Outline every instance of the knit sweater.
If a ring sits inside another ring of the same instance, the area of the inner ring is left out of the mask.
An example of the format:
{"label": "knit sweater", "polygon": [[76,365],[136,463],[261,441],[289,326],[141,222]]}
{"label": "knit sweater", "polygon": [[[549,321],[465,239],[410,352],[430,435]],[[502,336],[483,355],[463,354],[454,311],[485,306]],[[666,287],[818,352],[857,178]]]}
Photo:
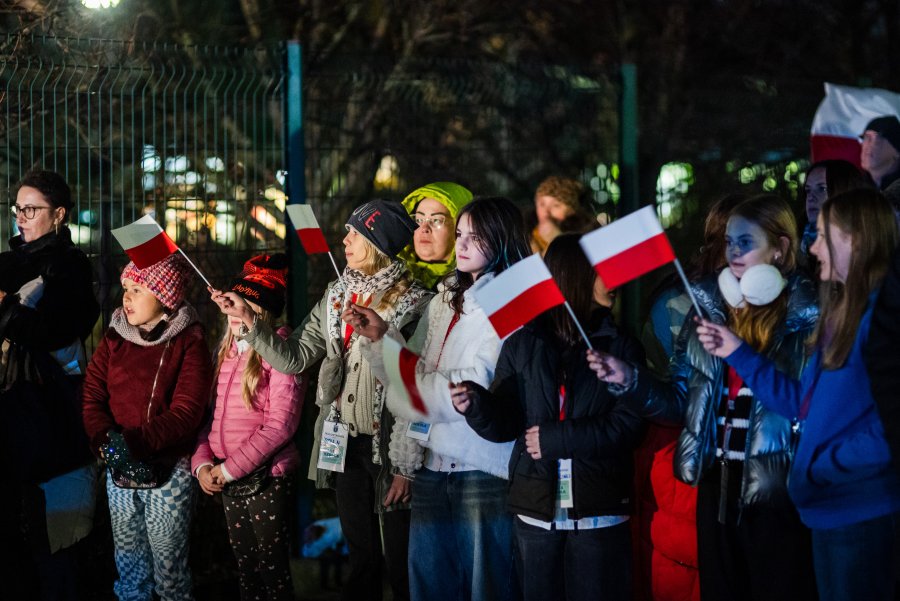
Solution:
{"label": "knit sweater", "polygon": [[[442,283],[439,288],[439,293],[431,300],[415,332],[406,346],[421,357],[416,367],[416,383],[428,412],[427,416],[420,414],[402,400],[404,396],[385,383],[387,406],[395,414],[412,421],[426,421],[432,424],[428,440],[423,443],[430,451],[501,478],[508,479],[508,466],[513,442],[491,443],[477,435],[453,407],[445,374],[449,374],[456,381],[471,380],[487,388],[493,378],[501,343],[486,315],[475,299],[474,290],[488,283],[494,277],[489,274],[481,277],[464,295],[463,311],[453,328],[449,330],[454,311],[449,303],[449,295]],[[363,342],[363,352],[380,381],[387,382],[382,356],[382,342]],[[398,421],[391,439],[405,436],[406,421]]]}
{"label": "knit sweater", "polygon": [[[285,340],[260,320],[244,338],[254,348],[279,372],[295,374],[301,373],[321,360],[315,403],[321,408],[314,429],[315,440],[309,464],[309,477],[317,482],[319,488],[334,487],[334,472],[317,469],[318,453],[324,422],[336,412],[335,399],[340,393],[345,382],[343,347],[343,322],[340,317],[342,308],[349,297],[341,281],[333,281],[324,296],[297,329]],[[383,411],[383,388],[378,384],[371,402],[374,415],[380,416],[380,422],[375,426],[377,433],[373,438],[372,461],[385,467],[376,487],[376,498],[383,499],[393,475],[401,472],[396,466],[388,465],[387,449],[390,429],[382,430],[381,423],[394,421],[388,411]],[[382,314],[387,321],[402,330],[416,323],[432,294],[417,286],[413,286],[400,297],[392,308]],[[380,294],[376,294],[370,306],[377,307],[380,302]],[[376,511],[385,511],[381,503],[376,503]],[[359,369],[368,369],[368,365],[361,365]]]}
{"label": "knit sweater", "polygon": [[850,354],[842,367],[831,370],[821,369],[819,351],[813,355],[799,380],[791,378],[776,369],[771,362],[744,343],[726,359],[734,367],[768,408],[788,418],[798,419],[807,391],[814,386],[808,405],[808,411],[793,461],[789,481],[789,493],[804,523],[814,529],[838,528],[900,511],[900,478],[891,468],[891,455],[870,389],[869,381],[862,356],[871,323],[874,295],[860,323]]}

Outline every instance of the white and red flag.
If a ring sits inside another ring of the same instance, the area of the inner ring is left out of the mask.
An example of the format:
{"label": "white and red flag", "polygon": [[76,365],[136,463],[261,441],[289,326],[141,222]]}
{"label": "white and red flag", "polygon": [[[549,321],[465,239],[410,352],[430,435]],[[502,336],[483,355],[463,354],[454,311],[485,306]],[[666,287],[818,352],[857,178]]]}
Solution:
{"label": "white and red flag", "polygon": [[146,215],[131,224],[112,230],[112,233],[129,257],[139,269],[144,269],[166,258],[179,250],[175,243],[155,220],[150,215]]}
{"label": "white and red flag", "polygon": [[474,289],[475,298],[488,316],[490,322],[501,339],[527,323],[541,313],[551,308],[565,303],[565,299],[541,257],[536,253],[514,264],[485,285]]}
{"label": "white and red flag", "polygon": [[861,136],[865,127],[871,120],[881,116],[891,115],[900,117],[900,94],[877,88],[861,88],[825,83],[825,97],[819,105],[813,119],[810,136],[812,162],[831,159],[843,159],[860,167]]}
{"label": "white and red flag", "polygon": [[427,417],[428,412],[417,386],[416,381],[416,366],[420,357],[406,348],[398,341],[386,335],[383,339],[383,363],[392,389],[398,392],[399,396],[405,400],[412,409]]}
{"label": "white and red flag", "polygon": [[305,252],[308,254],[329,253],[329,247],[322,231],[318,223],[311,206],[307,204],[291,204],[286,207],[287,213],[299,237]]}
{"label": "white and red flag", "polygon": [[580,244],[585,254],[608,289],[612,289],[668,263],[676,260],[674,252],[652,206],[646,206],[602,228],[581,236]]}

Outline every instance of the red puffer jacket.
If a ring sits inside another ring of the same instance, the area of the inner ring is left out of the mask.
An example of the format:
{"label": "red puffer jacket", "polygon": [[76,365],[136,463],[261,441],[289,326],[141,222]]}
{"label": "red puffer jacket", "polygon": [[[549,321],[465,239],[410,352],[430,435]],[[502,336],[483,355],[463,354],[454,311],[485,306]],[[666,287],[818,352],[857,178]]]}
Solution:
{"label": "red puffer jacket", "polygon": [[[237,353],[237,345],[232,345],[233,355],[224,360],[219,372],[213,422],[200,434],[192,460],[191,470],[194,474],[201,465],[214,463],[213,457],[224,459],[223,468],[231,478],[239,479],[252,472],[273,456],[270,472],[273,476],[282,476],[296,471],[299,465],[299,454],[292,440],[300,420],[306,383],[305,377],[280,373],[263,360],[259,381],[253,399],[253,410],[247,410],[243,400],[242,377],[250,352]],[[292,331],[288,328],[282,328],[277,332],[285,339]]]}
{"label": "red puffer jacket", "polygon": [[635,509],[632,524],[634,556],[634,600],[639,601],[700,601],[699,573],[697,566],[696,489],[679,481],[674,477],[673,462],[675,444],[682,428],[651,425],[641,445],[635,454]]}
{"label": "red puffer jacket", "polygon": [[170,325],[157,340],[151,343],[140,340],[137,329],[127,323],[119,310],[114,313],[111,325],[93,356],[87,370],[83,387],[83,420],[93,453],[97,454],[110,429],[121,430],[134,459],[171,461],[191,453],[210,397],[212,374],[210,354],[193,308],[184,305],[169,319]]}

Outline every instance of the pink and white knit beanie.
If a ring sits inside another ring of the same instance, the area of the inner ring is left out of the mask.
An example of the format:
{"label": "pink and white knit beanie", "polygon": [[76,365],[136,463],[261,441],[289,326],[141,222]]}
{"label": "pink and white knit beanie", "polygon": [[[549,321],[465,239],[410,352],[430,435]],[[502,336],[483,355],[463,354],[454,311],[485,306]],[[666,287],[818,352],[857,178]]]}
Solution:
{"label": "pink and white knit beanie", "polygon": [[190,269],[187,262],[177,253],[144,269],[138,269],[132,261],[125,266],[119,280],[129,279],[149,289],[162,305],[169,309],[174,309],[183,302],[185,295],[185,288]]}

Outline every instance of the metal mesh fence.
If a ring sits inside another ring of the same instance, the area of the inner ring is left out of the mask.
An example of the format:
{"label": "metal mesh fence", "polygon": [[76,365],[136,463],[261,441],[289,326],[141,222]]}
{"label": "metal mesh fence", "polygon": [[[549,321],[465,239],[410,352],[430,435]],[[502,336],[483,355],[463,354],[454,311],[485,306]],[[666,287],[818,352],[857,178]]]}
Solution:
{"label": "metal mesh fence", "polygon": [[[0,39],[0,231],[7,237],[15,232],[8,206],[13,203],[17,180],[31,168],[58,170],[71,184],[76,204],[71,221],[72,236],[94,262],[104,324],[119,301],[118,273],[127,258],[108,231],[151,213],[215,285],[224,285],[248,256],[263,250],[282,250],[285,245],[285,101],[286,87],[283,46],[243,49],[10,35]],[[596,210],[610,210],[618,197],[617,172],[619,83],[616,75],[602,69],[414,57],[391,61],[355,55],[305,69],[302,80],[306,199],[313,206],[340,265],[343,223],[354,206],[374,196],[399,199],[414,188],[432,181],[457,181],[480,195],[505,194],[529,209],[535,185],[549,173],[581,178],[591,189]],[[334,273],[326,257],[311,257],[307,291],[314,302]],[[217,331],[219,322],[198,277],[190,296],[210,330]]]}
{"label": "metal mesh fence", "polygon": [[[617,74],[604,69],[576,68],[533,63],[515,64],[484,61],[410,57],[392,63],[355,57],[338,60],[321,69],[307,69],[303,78],[308,202],[314,207],[334,249],[339,246],[345,221],[353,207],[373,196],[401,199],[410,191],[432,181],[454,181],[470,188],[475,195],[505,195],[518,202],[525,211],[531,207],[535,187],[547,174],[565,175],[583,180],[591,188],[596,210],[609,210],[618,198],[617,171],[619,112],[619,84]],[[326,258],[312,257],[308,290],[311,299],[321,294],[330,271]]]}
{"label": "metal mesh fence", "polygon": [[[14,233],[14,222],[7,207],[14,202],[16,182],[31,169],[51,169],[67,177],[76,203],[69,223],[75,241],[92,259],[98,279],[96,283],[105,325],[119,298],[118,275],[127,258],[108,232],[150,213],[215,285],[224,285],[249,255],[264,249],[284,249],[282,134],[282,54],[280,48],[243,49],[140,44],[112,41],[10,35],[0,41],[0,229],[6,238]],[[217,311],[211,311],[202,282],[197,277],[191,297],[208,326],[218,327]]]}

